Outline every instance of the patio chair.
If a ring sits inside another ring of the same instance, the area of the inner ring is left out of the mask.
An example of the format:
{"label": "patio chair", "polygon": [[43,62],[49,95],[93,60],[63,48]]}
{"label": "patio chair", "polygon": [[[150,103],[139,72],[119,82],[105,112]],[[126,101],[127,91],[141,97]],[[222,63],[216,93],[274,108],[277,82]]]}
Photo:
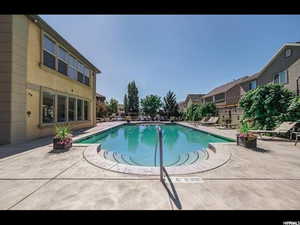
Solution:
{"label": "patio chair", "polygon": [[272,134],[272,138],[273,136],[273,134],[287,134],[292,129],[293,129],[298,122],[282,122],[277,128],[273,130],[248,130],[251,132],[255,134],[258,134],[260,137],[261,139],[263,134]]}
{"label": "patio chair", "polygon": [[205,125],[212,125],[216,124],[219,119],[219,117],[211,117],[209,120],[202,123],[200,124]]}

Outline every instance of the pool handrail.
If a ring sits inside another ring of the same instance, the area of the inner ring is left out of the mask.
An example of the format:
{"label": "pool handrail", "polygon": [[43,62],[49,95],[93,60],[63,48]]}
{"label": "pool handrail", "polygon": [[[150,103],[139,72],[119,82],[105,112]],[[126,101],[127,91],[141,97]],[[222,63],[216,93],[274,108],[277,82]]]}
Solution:
{"label": "pool handrail", "polygon": [[162,135],[162,131],[160,127],[158,127],[158,131],[159,143],[160,159],[160,178],[161,182],[165,181],[163,179],[163,167],[164,169],[163,162],[163,148]]}

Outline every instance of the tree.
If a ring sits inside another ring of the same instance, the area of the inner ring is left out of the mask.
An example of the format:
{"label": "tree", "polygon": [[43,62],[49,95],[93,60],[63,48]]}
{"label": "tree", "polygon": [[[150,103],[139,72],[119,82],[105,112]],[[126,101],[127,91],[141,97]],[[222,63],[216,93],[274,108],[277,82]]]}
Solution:
{"label": "tree", "polygon": [[108,108],[106,104],[104,103],[98,103],[96,106],[97,117],[103,117],[107,116],[108,110]]}
{"label": "tree", "polygon": [[137,115],[139,111],[139,103],[138,90],[136,86],[135,81],[133,81],[128,84],[128,113],[135,114]]}
{"label": "tree", "polygon": [[240,102],[240,106],[244,111],[243,115],[242,120],[252,120],[253,122],[252,126],[256,129],[273,129],[280,123],[287,120],[294,120],[299,119],[299,108],[300,104],[296,98],[294,93],[281,85],[277,84],[267,84],[267,85],[259,87],[253,90],[249,91],[241,98]]}
{"label": "tree", "polygon": [[170,118],[172,116],[178,116],[178,105],[176,101],[176,96],[173,92],[169,91],[165,97],[163,98],[164,102],[163,108],[168,118]]}
{"label": "tree", "polygon": [[217,114],[217,110],[215,104],[213,103],[206,103],[204,104],[192,104],[187,110],[185,114],[185,120],[193,121],[197,121],[202,119],[203,117],[210,116],[214,116]]}
{"label": "tree", "polygon": [[202,104],[201,107],[201,115],[202,117],[209,116],[215,116],[217,113],[216,105],[213,103],[204,103],[206,104]]}
{"label": "tree", "polygon": [[118,101],[116,99],[112,98],[111,98],[109,103],[108,104],[108,111],[110,115],[114,113],[117,113],[118,111]]}
{"label": "tree", "polygon": [[126,116],[128,112],[128,99],[127,94],[125,94],[123,104],[124,104],[124,108],[125,114]]}
{"label": "tree", "polygon": [[145,115],[149,115],[151,117],[152,121],[153,119],[159,111],[159,110],[162,105],[160,97],[155,95],[149,95],[147,96],[141,100],[141,103],[142,109],[145,114]]}
{"label": "tree", "polygon": [[203,107],[199,104],[194,104],[190,105],[187,109],[187,110],[185,114],[185,120],[191,121],[195,121],[200,120],[202,116],[201,111],[201,107]]}

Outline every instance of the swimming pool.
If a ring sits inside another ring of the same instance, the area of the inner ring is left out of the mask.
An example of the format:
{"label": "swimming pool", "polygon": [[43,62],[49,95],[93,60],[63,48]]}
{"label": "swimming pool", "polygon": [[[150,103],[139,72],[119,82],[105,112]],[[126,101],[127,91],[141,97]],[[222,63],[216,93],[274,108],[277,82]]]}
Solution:
{"label": "swimming pool", "polygon": [[97,134],[92,135],[76,141],[74,143],[88,144],[101,143],[101,148],[105,150],[104,157],[109,160],[124,164],[139,166],[143,166],[154,167],[159,166],[159,152],[157,128],[161,126],[163,138],[164,164],[166,166],[176,166],[192,164],[195,161],[206,157],[206,150],[209,143],[224,142],[231,142],[231,140],[204,132],[176,124],[152,125],[154,124],[128,124],[119,126]]}

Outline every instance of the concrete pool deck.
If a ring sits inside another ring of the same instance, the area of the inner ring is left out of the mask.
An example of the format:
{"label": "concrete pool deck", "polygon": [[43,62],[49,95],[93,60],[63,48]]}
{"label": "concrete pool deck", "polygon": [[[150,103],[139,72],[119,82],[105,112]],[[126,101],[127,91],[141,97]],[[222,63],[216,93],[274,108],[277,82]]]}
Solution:
{"label": "concrete pool deck", "polygon": [[[87,146],[74,147],[69,151],[58,153],[52,151],[51,138],[44,138],[24,144],[1,146],[0,151],[0,209],[109,209],[161,209],[168,210],[177,209],[176,204],[172,198],[172,193],[177,196],[182,209],[195,209],[199,210],[210,209],[300,209],[300,145],[294,146],[293,142],[276,138],[272,140],[258,140],[258,146],[264,151],[260,152],[249,150],[231,143],[231,159],[225,165],[210,171],[195,174],[175,176],[170,177],[200,178],[203,182],[174,182],[174,191],[168,183],[169,190],[160,182],[158,176],[143,176],[117,173],[98,168],[87,162],[82,155]],[[78,137],[119,125],[124,122],[104,122],[93,128],[78,133]],[[213,127],[197,126],[202,130],[235,139],[236,130],[220,130]],[[182,124],[189,126],[194,125],[187,123]]]}

